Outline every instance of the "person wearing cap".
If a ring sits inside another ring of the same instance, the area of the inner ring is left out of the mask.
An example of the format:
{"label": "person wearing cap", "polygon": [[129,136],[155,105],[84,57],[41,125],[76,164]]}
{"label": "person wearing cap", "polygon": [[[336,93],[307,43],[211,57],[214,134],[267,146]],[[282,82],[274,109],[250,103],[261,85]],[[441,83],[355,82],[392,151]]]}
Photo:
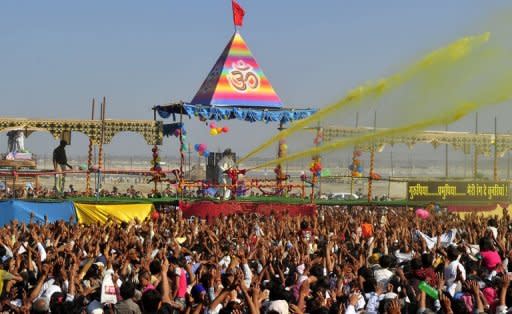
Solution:
{"label": "person wearing cap", "polygon": [[200,306],[206,305],[208,301],[206,288],[200,283],[195,285],[194,285],[191,290],[190,295],[192,298],[193,303],[192,304],[193,308],[197,308],[195,307]]}
{"label": "person wearing cap", "polygon": [[65,185],[65,178],[63,174],[60,174],[68,167],[72,170],[72,166],[69,165],[66,154],[65,147],[68,143],[64,140],[61,140],[58,147],[54,149],[53,154],[53,162],[54,170],[57,174],[55,176],[55,181],[54,188],[59,192],[63,192]]}

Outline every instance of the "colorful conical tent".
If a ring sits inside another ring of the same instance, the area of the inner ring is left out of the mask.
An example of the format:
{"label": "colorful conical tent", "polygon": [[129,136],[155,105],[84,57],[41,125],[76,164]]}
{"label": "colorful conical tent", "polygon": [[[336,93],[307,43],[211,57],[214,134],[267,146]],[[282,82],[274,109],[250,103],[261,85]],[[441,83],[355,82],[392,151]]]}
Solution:
{"label": "colorful conical tent", "polygon": [[232,37],[221,55],[191,102],[194,105],[253,107],[282,108],[282,104],[280,99],[275,92],[272,86],[253,56],[239,32],[237,31]]}

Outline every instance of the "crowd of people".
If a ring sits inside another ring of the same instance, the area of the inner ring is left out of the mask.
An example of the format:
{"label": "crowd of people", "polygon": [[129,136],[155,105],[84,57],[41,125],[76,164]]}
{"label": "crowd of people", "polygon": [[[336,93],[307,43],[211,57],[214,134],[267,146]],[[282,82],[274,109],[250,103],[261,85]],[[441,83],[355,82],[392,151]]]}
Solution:
{"label": "crowd of people", "polygon": [[[14,198],[21,199],[47,199],[76,197],[87,196],[86,191],[78,191],[71,183],[67,188],[62,191],[58,191],[54,188],[43,187],[35,188],[31,184],[24,187],[18,187],[15,190],[5,184],[0,187],[0,199]],[[101,189],[99,193],[101,197],[122,197],[138,199],[147,198],[152,196],[151,193],[143,193],[142,191],[134,189],[133,185],[121,192],[115,185],[110,189]],[[171,194],[164,194],[167,195]]]}
{"label": "crowd of people", "polygon": [[255,214],[226,216],[213,219],[184,218],[179,210],[154,212],[144,221],[121,222],[111,218],[104,224],[80,225],[71,220],[40,224],[12,222],[0,229],[0,305],[3,312],[18,313],[228,313],[294,313],[507,313],[512,305],[512,290],[510,284],[512,220],[506,213],[500,218],[467,217],[463,220],[454,215],[442,211],[434,212],[426,219],[417,218],[414,211],[403,208],[332,207],[323,207],[313,217],[292,217],[285,215],[260,216]]}
{"label": "crowd of people", "polygon": [[[52,188],[41,186],[36,188],[31,184],[17,187],[16,190],[0,181],[0,199],[7,199],[11,198],[24,199],[44,199],[67,198],[91,196],[84,190],[79,190],[75,188],[73,184],[69,184],[69,186],[62,191]],[[153,198],[172,198],[177,196],[175,185],[168,184],[158,192],[151,191],[147,192],[134,188],[134,185],[131,185],[123,191],[118,188],[113,182],[110,188],[101,188],[99,192],[99,197],[119,197],[136,199]],[[206,192],[206,189],[199,188],[187,189],[183,189],[183,196],[192,198],[196,197],[205,198],[215,198],[215,194],[211,195]],[[255,189],[251,190],[247,190],[243,193],[237,196],[259,197],[266,196],[260,191]],[[301,193],[294,191],[287,196],[289,197],[302,198]],[[318,195],[318,192],[314,198],[327,199],[326,195]],[[382,198],[376,197],[376,200],[385,200]],[[309,194],[304,197],[308,198]]]}

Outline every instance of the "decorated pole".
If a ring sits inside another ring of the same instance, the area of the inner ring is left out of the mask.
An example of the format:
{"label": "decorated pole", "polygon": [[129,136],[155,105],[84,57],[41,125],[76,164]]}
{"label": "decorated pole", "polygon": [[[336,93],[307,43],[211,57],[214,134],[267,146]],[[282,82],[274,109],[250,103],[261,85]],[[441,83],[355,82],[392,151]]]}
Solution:
{"label": "decorated pole", "polygon": [[[276,181],[277,189],[281,189],[283,185],[283,181],[285,181],[287,176],[283,169],[282,165],[279,163],[274,170],[274,171],[276,175]],[[286,157],[287,153],[287,146],[286,141],[284,138],[279,140],[278,146],[278,150],[277,155],[278,159]],[[278,129],[280,132],[285,129],[283,121],[280,121],[280,124]]]}
{"label": "decorated pole", "polygon": [[103,100],[101,104],[101,112],[100,116],[101,122],[101,138],[99,146],[98,157],[98,168],[100,171],[103,167],[103,146],[104,138],[105,124],[104,126],[105,118],[105,117],[106,97],[103,97]]}
{"label": "decorated pole", "polygon": [[101,171],[103,167],[103,147],[105,128],[105,122],[106,102],[106,98],[104,95],[101,105],[100,115],[101,123],[101,133],[99,146],[98,153],[98,161],[97,182],[96,190],[97,194],[97,197],[99,197],[99,194],[102,183]]}
{"label": "decorated pole", "polygon": [[[354,186],[354,177],[352,169],[351,172],[351,178],[350,193],[353,194]],[[355,165],[356,157],[356,153],[357,147],[354,147],[354,151],[352,157],[352,165]],[[357,129],[358,128],[359,116],[359,112],[356,112],[355,128]]]}
{"label": "decorated pole", "polygon": [[[370,165],[368,183],[368,202],[371,202],[372,198],[373,177],[374,171],[375,151],[375,143],[373,140],[371,146]],[[374,114],[373,132],[377,131],[376,130],[376,110]]]}
{"label": "decorated pole", "polygon": [[[314,189],[316,184],[319,183],[321,175],[322,168],[321,159],[320,155],[316,155],[312,157],[312,162],[309,169],[312,175],[311,186],[311,202],[313,202],[314,198]],[[316,129],[316,133],[314,141],[314,146],[318,146],[322,143],[323,139],[323,129],[322,129],[319,124],[315,129]],[[319,193],[321,193],[321,189],[319,187]]]}
{"label": "decorated pole", "polygon": [[[86,194],[89,195],[91,194],[90,169],[91,171],[93,160],[93,143],[91,138],[89,138],[88,153],[87,169],[86,178]],[[95,100],[93,97],[92,103],[92,107],[91,120],[94,120],[95,110]]]}
{"label": "decorated pole", "polygon": [[183,166],[184,166],[185,158],[185,151],[183,135],[183,106],[180,106],[180,122],[181,128],[179,133],[180,151],[180,172],[178,178],[179,182],[179,186],[181,193],[181,198],[183,198],[184,175]]}
{"label": "decorated pole", "polygon": [[[157,166],[156,166],[158,162],[158,147],[156,143],[154,143],[154,145],[152,149],[152,166],[150,170],[154,171],[156,174],[157,170]],[[157,193],[157,187],[158,181],[155,174],[153,174],[154,184],[153,193]],[[156,121],[156,111],[155,109],[153,110],[154,116],[154,121]]]}

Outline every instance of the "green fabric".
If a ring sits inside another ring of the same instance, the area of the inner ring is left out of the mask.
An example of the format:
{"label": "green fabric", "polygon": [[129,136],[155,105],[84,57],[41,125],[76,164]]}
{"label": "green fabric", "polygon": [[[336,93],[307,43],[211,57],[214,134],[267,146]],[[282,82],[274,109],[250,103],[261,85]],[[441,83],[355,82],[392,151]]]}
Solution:
{"label": "green fabric", "polygon": [[4,281],[8,281],[13,279],[14,277],[12,274],[4,270],[0,270],[0,295],[3,291],[3,289]]}

